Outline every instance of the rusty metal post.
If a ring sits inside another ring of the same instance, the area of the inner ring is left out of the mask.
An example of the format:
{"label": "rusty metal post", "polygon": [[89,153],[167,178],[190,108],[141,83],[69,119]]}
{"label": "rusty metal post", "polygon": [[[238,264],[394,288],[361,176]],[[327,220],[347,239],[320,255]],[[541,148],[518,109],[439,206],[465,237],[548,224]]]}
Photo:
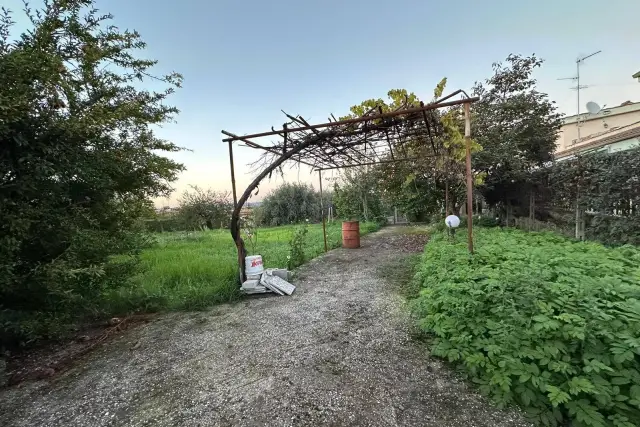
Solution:
{"label": "rusty metal post", "polygon": [[[472,103],[480,100],[479,96],[461,100],[457,100],[446,102],[441,102],[424,105],[423,107],[417,107],[392,111],[380,114],[324,123],[320,124],[304,126],[288,129],[288,132],[295,132],[339,126],[347,124],[353,124],[373,120],[389,118],[403,115],[407,115],[423,111],[434,110],[446,107]],[[271,131],[240,136],[235,136],[223,139],[225,142],[237,140],[243,140],[283,134],[283,130],[273,130]]]}
{"label": "rusty metal post", "polygon": [[320,202],[322,221],[323,232],[324,244],[325,252],[328,252],[327,238],[326,233],[326,225],[324,213],[323,193],[322,180],[322,171],[318,170],[319,181],[320,197]]}
{"label": "rusty metal post", "polygon": [[467,214],[468,236],[468,249],[470,254],[474,253],[473,244],[473,184],[471,164],[471,132],[470,109],[470,103],[464,103],[465,129],[466,155],[466,175],[467,197]]}
{"label": "rusty metal post", "polygon": [[[233,141],[229,141],[229,152],[230,168],[232,189],[234,208],[235,209],[237,205],[237,195],[236,186],[234,165],[233,148]],[[236,243],[238,262],[240,282],[244,282],[244,270],[245,266],[244,263],[243,250],[238,226]]]}
{"label": "rusty metal post", "polygon": [[233,153],[233,141],[229,141],[229,155],[230,163],[231,179],[233,198],[234,204],[234,208],[236,207],[237,203],[236,181],[235,180],[234,162]]}

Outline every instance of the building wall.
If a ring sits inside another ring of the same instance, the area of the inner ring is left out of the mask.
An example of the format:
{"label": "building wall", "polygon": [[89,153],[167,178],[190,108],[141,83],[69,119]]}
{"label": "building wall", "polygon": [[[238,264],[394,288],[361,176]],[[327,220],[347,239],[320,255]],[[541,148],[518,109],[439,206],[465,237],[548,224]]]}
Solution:
{"label": "building wall", "polygon": [[[610,113],[601,112],[596,116],[583,115],[583,120],[580,125],[580,133],[581,141],[577,144],[578,132],[575,116],[567,119],[561,129],[557,142],[556,153],[559,153],[568,149],[585,145],[591,145],[596,139],[607,137],[623,131],[633,126],[640,126],[640,103],[629,106],[634,108],[619,107],[610,109]],[[626,129],[617,129],[624,127]]]}
{"label": "building wall", "polygon": [[[596,151],[606,151],[609,153],[614,153],[620,151],[628,150],[634,148],[640,148],[640,138],[632,138],[606,145],[593,150]],[[561,155],[556,157],[556,161],[561,161],[568,160],[574,158],[574,155],[570,154],[564,155],[561,151]]]}

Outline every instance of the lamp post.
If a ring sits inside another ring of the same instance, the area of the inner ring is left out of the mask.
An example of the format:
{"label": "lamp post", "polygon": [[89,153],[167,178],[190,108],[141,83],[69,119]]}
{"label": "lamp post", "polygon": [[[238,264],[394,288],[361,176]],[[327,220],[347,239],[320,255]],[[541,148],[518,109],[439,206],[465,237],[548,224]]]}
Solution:
{"label": "lamp post", "polygon": [[[452,214],[452,215],[447,216],[445,219],[445,224],[447,227],[449,236],[453,238],[455,237],[455,230],[460,224],[460,218],[457,216]],[[472,218],[468,216],[468,220],[472,220]]]}

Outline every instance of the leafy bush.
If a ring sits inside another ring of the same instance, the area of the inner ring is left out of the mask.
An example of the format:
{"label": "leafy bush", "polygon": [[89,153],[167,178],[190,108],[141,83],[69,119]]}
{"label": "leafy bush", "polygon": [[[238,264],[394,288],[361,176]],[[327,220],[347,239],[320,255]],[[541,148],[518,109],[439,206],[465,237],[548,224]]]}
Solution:
{"label": "leafy bush", "polygon": [[[489,227],[497,227],[500,225],[498,219],[494,217],[490,216],[482,215],[484,216],[474,216],[474,223],[473,221],[474,226],[491,228]],[[465,226],[466,224],[466,219],[465,221]]]}
{"label": "leafy bush", "polygon": [[547,183],[547,205],[553,211],[570,213],[564,218],[558,218],[572,229],[575,225],[575,210],[577,198],[581,209],[586,211],[585,237],[609,245],[640,244],[640,186],[639,182],[640,170],[640,146],[619,152],[596,151],[557,163],[549,168],[541,169],[534,174],[537,180]]}
{"label": "leafy bush", "polygon": [[291,183],[285,183],[267,195],[260,206],[256,210],[256,220],[258,224],[268,226],[274,226],[292,224],[296,224],[308,220],[312,222],[317,222],[321,221],[320,208],[320,195],[310,186],[303,184]]}
{"label": "leafy bush", "polygon": [[305,262],[305,255],[304,251],[305,243],[305,239],[308,232],[307,224],[303,223],[295,228],[293,234],[289,243],[290,248],[288,258],[288,269],[292,270],[293,269],[301,265]]}
{"label": "leafy bush", "polygon": [[[605,244],[614,246],[627,244],[636,245],[640,245],[640,216],[637,211],[634,215],[625,216],[609,215],[586,215],[587,221],[585,229],[585,236],[587,239],[599,241]],[[640,183],[636,184],[640,189]],[[636,202],[640,201],[640,196]]]}
{"label": "leafy bush", "polygon": [[[363,182],[346,182],[341,185],[336,184],[334,188],[334,195],[333,200],[336,211],[338,217],[345,220],[374,221],[380,224],[385,224],[387,221],[385,208],[379,191],[371,186],[368,186],[368,179],[363,178]],[[364,178],[364,174],[359,176]]]}
{"label": "leafy bush", "polygon": [[218,192],[211,189],[202,189],[196,186],[191,186],[191,189],[184,192],[179,202],[179,208],[175,219],[182,222],[184,229],[190,230],[223,228],[228,227],[233,209],[233,204],[229,192]]}
{"label": "leafy bush", "polygon": [[640,251],[633,247],[609,249],[597,243],[574,242],[550,233],[527,233],[517,230],[493,229],[476,230],[476,255],[468,256],[465,243],[450,244],[443,235],[435,236],[427,246],[418,276],[423,288],[414,303],[422,329],[433,335],[433,354],[461,365],[481,390],[503,405],[518,403],[530,418],[543,425],[599,426],[632,427],[640,420]]}
{"label": "leafy bush", "polygon": [[[152,128],[173,119],[178,110],[167,104],[168,97],[181,83],[181,75],[154,76],[152,68],[157,62],[135,57],[145,45],[136,31],[121,31],[110,22],[112,16],[98,12],[91,0],[46,1],[42,10],[24,9],[30,24],[22,35],[11,33],[13,21],[10,13],[3,8],[0,15],[0,348],[57,336],[67,330],[76,319],[97,313],[103,293],[125,281],[133,274],[137,252],[145,242],[138,222],[150,209],[149,199],[170,194],[170,183],[184,167],[162,155],[180,150],[174,144],[156,137]],[[161,80],[159,93],[142,89],[145,76]],[[113,263],[113,255],[123,255],[128,261]]]}

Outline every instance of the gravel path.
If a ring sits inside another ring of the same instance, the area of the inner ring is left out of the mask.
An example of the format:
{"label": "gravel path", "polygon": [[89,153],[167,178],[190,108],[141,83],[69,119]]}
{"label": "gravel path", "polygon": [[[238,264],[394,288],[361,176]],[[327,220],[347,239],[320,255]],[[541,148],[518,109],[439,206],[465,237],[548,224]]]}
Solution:
{"label": "gravel path", "polygon": [[472,391],[440,362],[429,357],[423,345],[413,342],[409,336],[409,323],[399,291],[380,277],[378,268],[406,255],[400,236],[403,228],[387,228],[364,239],[360,250],[336,250],[302,267],[294,281],[298,288],[292,297],[267,297],[247,299],[238,304],[219,306],[203,313],[167,315],[152,323],[129,331],[90,355],[75,367],[52,380],[28,383],[0,391],[0,426],[276,426],[299,425],[357,426],[526,426],[520,415],[513,411],[500,411]]}

